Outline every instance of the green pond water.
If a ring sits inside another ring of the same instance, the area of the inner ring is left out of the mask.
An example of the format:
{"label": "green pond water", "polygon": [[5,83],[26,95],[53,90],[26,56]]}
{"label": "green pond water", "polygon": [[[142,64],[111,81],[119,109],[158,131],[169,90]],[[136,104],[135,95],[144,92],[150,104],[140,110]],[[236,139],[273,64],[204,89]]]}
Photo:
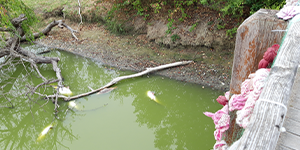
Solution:
{"label": "green pond water", "polygon": [[[0,87],[2,87],[0,94],[0,98],[1,106],[10,106],[7,99],[11,100],[15,108],[0,107],[0,149],[65,150],[63,149],[78,150],[158,150],[211,150],[215,142],[213,134],[214,130],[214,125],[212,119],[202,114],[206,111],[214,112],[222,107],[215,100],[222,92],[211,90],[198,85],[171,80],[165,77],[150,75],[124,80],[113,86],[118,88],[108,93],[102,94],[95,94],[82,98],[76,99],[77,109],[69,110],[67,102],[59,101],[59,120],[53,120],[54,116],[54,105],[51,100],[47,101],[42,97],[34,96],[30,99],[25,95],[30,85],[36,85],[40,83],[42,79],[38,79],[28,63],[7,67],[5,73],[1,71]],[[43,55],[60,57],[59,66],[61,68],[64,79],[64,84],[69,86],[74,95],[90,91],[89,87],[95,89],[101,87],[109,82],[114,78],[125,75],[133,74],[133,72],[128,72],[105,66],[98,62],[62,51],[55,50]],[[55,78],[55,74],[52,69],[52,65],[42,64],[39,67],[43,75],[48,78]],[[41,132],[52,122],[53,126],[42,140],[37,140]],[[38,91],[47,94],[53,94],[53,88],[43,86]],[[150,99],[146,94],[149,90],[155,92],[155,95],[160,104]],[[48,49],[36,46],[28,46],[26,48],[36,52]]]}

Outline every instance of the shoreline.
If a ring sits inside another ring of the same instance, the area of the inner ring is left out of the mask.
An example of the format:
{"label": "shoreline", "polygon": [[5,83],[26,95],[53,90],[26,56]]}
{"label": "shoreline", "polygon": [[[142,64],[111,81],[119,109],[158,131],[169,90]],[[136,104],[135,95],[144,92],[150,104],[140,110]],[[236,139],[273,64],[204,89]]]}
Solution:
{"label": "shoreline", "polygon": [[[161,51],[176,51],[172,49],[165,50],[158,46],[158,49],[151,50],[135,47],[131,40],[121,36],[121,37],[107,33],[107,31],[98,28],[87,31],[90,32],[100,32],[108,35],[103,37],[98,36],[98,38],[85,37],[80,34],[78,38],[83,40],[76,41],[71,37],[69,32],[65,30],[55,29],[48,35],[42,39],[38,39],[34,42],[39,45],[66,51],[78,55],[98,61],[106,65],[117,68],[121,70],[127,70],[137,72],[143,71],[149,67],[153,67],[178,61],[188,61],[188,59],[179,58],[175,59],[167,55],[167,52],[163,53]],[[217,64],[204,64],[199,61],[195,61],[187,65],[170,68],[152,73],[154,74],[166,77],[172,79],[196,84],[204,86],[204,88],[209,88],[220,91],[225,92],[229,90],[230,79],[230,75],[212,68]],[[195,54],[195,50],[187,50],[185,49],[180,51],[188,52],[186,54],[191,56]],[[128,45],[128,49],[126,44],[119,42],[125,40]],[[108,38],[102,41],[101,38]],[[155,56],[150,55],[154,52]],[[231,68],[229,68],[231,72]]]}

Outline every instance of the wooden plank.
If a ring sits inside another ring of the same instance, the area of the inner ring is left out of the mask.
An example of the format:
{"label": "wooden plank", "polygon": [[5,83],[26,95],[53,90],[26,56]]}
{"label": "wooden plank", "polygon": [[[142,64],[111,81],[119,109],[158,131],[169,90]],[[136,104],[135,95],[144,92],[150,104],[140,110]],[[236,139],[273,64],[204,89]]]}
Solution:
{"label": "wooden plank", "polygon": [[299,93],[300,85],[300,66],[298,66],[297,72],[294,82],[292,91],[291,95],[291,99],[289,103],[289,106],[291,106],[295,108],[300,109],[300,91]]}
{"label": "wooden plank", "polygon": [[287,26],[287,22],[284,21],[277,18],[275,14],[279,11],[275,10],[261,9],[252,15],[241,24],[237,30],[235,47],[234,56],[231,79],[230,88],[230,94],[240,94],[240,87],[243,81],[247,78],[249,74],[255,72],[258,68],[259,61],[262,59],[264,54],[268,47],[270,47],[275,44],[280,44],[282,38],[285,32],[271,32],[271,30],[285,30]]}
{"label": "wooden plank", "polygon": [[[300,122],[298,122],[292,119],[287,116],[283,125],[283,127],[285,127],[287,131],[299,136],[300,136]],[[300,140],[299,143],[300,145]]]}
{"label": "wooden plank", "polygon": [[283,145],[285,147],[296,150],[300,150],[300,137],[295,135],[288,132],[285,132],[280,135],[281,137],[281,145]]}
{"label": "wooden plank", "polygon": [[300,125],[300,110],[292,107],[289,107],[288,111],[286,116],[290,119],[291,119],[298,122]]}
{"label": "wooden plank", "polygon": [[297,95],[297,99],[294,98],[290,100],[289,105],[287,106],[292,107],[294,107],[296,109],[300,109],[300,100],[299,102],[300,99],[300,91],[298,95],[299,95],[299,98]]}
{"label": "wooden plank", "polygon": [[296,150],[291,148],[290,148],[280,144],[280,145],[277,146],[275,150]]}
{"label": "wooden plank", "polygon": [[[299,65],[297,71],[295,78],[291,94],[291,99],[290,99],[288,107],[289,107],[288,110],[283,127],[285,127],[287,131],[297,136],[300,136],[300,122],[298,121],[299,117],[297,114],[299,114],[300,102],[300,95],[299,91],[300,87],[300,70]],[[276,150],[290,150],[293,148],[287,147],[286,146],[288,145],[285,145],[284,140],[284,138],[286,137],[281,135],[285,133],[281,133],[277,145]]]}

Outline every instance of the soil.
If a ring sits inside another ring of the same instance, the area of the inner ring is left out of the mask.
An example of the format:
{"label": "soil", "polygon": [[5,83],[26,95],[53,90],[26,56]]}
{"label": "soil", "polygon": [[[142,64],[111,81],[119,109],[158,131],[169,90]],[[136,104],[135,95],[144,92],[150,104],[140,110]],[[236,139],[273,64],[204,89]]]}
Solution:
{"label": "soil", "polygon": [[[198,20],[198,24],[194,31],[188,32],[191,27],[191,23],[185,22],[181,24],[177,24],[172,34],[166,35],[167,23],[161,17],[157,16],[158,19],[143,20],[139,17],[130,18],[126,25],[134,29],[126,35],[116,35],[107,30],[105,26],[98,23],[86,23],[80,24],[72,19],[65,18],[66,24],[80,32],[75,35],[80,39],[76,41],[67,29],[54,28],[46,37],[37,40],[37,43],[46,46],[64,50],[100,61],[104,64],[123,70],[142,71],[148,67],[152,67],[178,61],[189,60],[193,60],[194,62],[184,66],[176,67],[156,72],[155,74],[161,75],[169,78],[201,85],[204,88],[210,88],[224,92],[229,90],[232,63],[235,39],[226,36],[226,30],[216,30],[216,25],[219,21],[213,21],[216,13],[207,8],[196,10],[204,10],[196,13],[202,13],[206,14],[200,18],[196,16],[192,19]],[[48,13],[43,21],[44,23],[64,18],[56,15],[52,15]],[[176,34],[181,38],[175,41],[173,41],[171,35]],[[228,26],[234,24],[234,21],[227,17],[228,22]]]}
{"label": "soil", "polygon": [[[196,59],[199,57],[208,59],[204,52],[210,49],[204,47],[202,51],[196,50],[195,52],[196,47],[178,47],[171,49],[166,48],[145,40],[140,36],[116,36],[105,29],[104,26],[99,26],[96,24],[84,24],[79,35],[77,34],[79,41],[75,41],[70,32],[66,29],[55,28],[44,38],[37,40],[37,43],[48,47],[62,49],[68,51],[87,57],[98,60],[107,65],[118,68],[122,70],[141,71],[145,70],[148,67],[152,67],[173,62],[187,60],[196,60],[192,63],[188,65],[172,68],[157,72],[156,74],[164,76],[169,78],[187,82],[199,84],[211,88],[224,91],[227,91],[230,83],[230,75],[228,71],[232,68],[225,68],[223,73],[217,71],[215,68],[219,64],[205,64],[198,61]],[[77,25],[70,22],[66,21],[69,25],[73,27]]]}

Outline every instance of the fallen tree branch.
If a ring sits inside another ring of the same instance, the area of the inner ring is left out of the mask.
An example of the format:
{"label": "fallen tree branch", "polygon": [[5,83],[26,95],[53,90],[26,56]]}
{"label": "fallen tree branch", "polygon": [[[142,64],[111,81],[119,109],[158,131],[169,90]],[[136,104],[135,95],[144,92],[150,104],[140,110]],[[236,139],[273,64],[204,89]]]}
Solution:
{"label": "fallen tree branch", "polygon": [[58,98],[62,98],[65,101],[69,101],[82,97],[90,95],[100,91],[113,85],[122,80],[132,78],[141,76],[149,73],[152,72],[160,70],[177,66],[189,64],[190,63],[194,61],[180,61],[182,62],[177,62],[169,64],[159,66],[151,68],[147,68],[146,70],[135,74],[124,76],[118,77],[114,79],[110,82],[104,86],[92,91],[85,93],[70,97],[65,96],[61,95],[50,95],[46,97],[48,98],[53,98],[57,96]]}
{"label": "fallen tree branch", "polygon": [[24,56],[29,58],[28,59],[34,66],[36,70],[39,75],[44,81],[45,82],[40,84],[31,92],[34,93],[36,89],[40,86],[45,84],[53,81],[47,80],[40,74],[39,70],[35,64],[38,63],[51,63],[53,67],[53,69],[56,73],[57,80],[53,80],[57,82],[58,82],[58,86],[57,91],[54,98],[55,98],[55,109],[54,107],[55,113],[56,118],[57,116],[58,111],[57,110],[59,106],[58,105],[57,101],[59,97],[58,93],[59,93],[58,89],[62,87],[63,87],[62,80],[61,70],[57,65],[58,60],[59,62],[59,58],[57,57],[45,57],[37,56],[33,53],[29,51],[27,51],[20,47],[18,52]]}
{"label": "fallen tree branch", "polygon": [[4,57],[5,56],[10,54],[10,50],[6,48],[1,48],[0,51],[0,58]]}
{"label": "fallen tree branch", "polygon": [[[77,30],[73,30],[72,28],[65,24],[63,20],[61,20],[55,21],[54,19],[54,21],[47,25],[46,28],[44,28],[41,32],[35,33],[33,35],[35,39],[39,38],[44,35],[46,35],[51,31],[53,27],[58,26],[62,28],[64,27],[68,29],[68,31],[69,29],[73,37],[77,40],[79,39],[75,36],[74,32],[78,32]],[[24,36],[21,38],[21,42],[26,40],[26,36]]]}
{"label": "fallen tree branch", "polygon": [[49,64],[53,62],[51,61],[55,61],[58,62],[60,59],[57,57],[47,57],[37,56],[33,53],[29,51],[22,49],[24,48],[19,48],[19,54],[23,54],[22,55],[30,58],[33,62],[38,64],[43,63],[47,63]]}
{"label": "fallen tree branch", "polygon": [[[20,42],[26,40],[25,32],[22,27],[22,22],[27,19],[23,13],[20,16],[11,20],[11,22],[15,29],[11,30],[6,28],[0,28],[0,31],[6,32],[8,31],[12,32],[11,37],[5,41],[5,46],[0,49],[0,58],[5,57],[5,61],[1,61],[0,68],[1,70],[5,66],[9,66],[13,62],[15,58],[20,58],[18,61],[22,63],[26,72],[26,76],[31,74],[35,70],[40,78],[44,81],[35,87],[29,85],[25,85],[30,90],[25,94],[31,102],[38,103],[35,101],[31,97],[34,93],[40,96],[44,95],[38,92],[37,93],[37,89],[44,85],[55,82],[58,82],[58,87],[56,92],[52,98],[51,98],[54,103],[55,101],[55,117],[57,117],[58,109],[59,106],[57,102],[59,94],[58,88],[63,87],[63,83],[60,68],[56,65],[60,59],[57,57],[50,57],[38,56],[32,52],[24,49],[20,46]],[[34,38],[38,38],[49,33],[53,27],[57,26],[60,27],[64,27],[71,31],[72,35],[77,41],[78,39],[73,32],[78,32],[67,25],[61,20],[57,21],[53,21],[41,32],[34,34]],[[38,66],[36,65],[41,63],[45,63],[49,64],[51,63],[56,74],[57,79],[48,80],[43,76],[39,70]],[[29,62],[32,68],[31,70],[27,70],[24,62]],[[3,97],[8,100],[13,108],[13,105],[10,98],[2,94]],[[1,77],[2,77],[4,73],[0,73]],[[30,106],[30,112],[31,110],[31,104]],[[2,38],[0,40],[4,41]],[[2,91],[4,86],[2,86]],[[44,89],[46,89],[46,85],[45,87]],[[3,70],[0,71],[3,72]]]}

